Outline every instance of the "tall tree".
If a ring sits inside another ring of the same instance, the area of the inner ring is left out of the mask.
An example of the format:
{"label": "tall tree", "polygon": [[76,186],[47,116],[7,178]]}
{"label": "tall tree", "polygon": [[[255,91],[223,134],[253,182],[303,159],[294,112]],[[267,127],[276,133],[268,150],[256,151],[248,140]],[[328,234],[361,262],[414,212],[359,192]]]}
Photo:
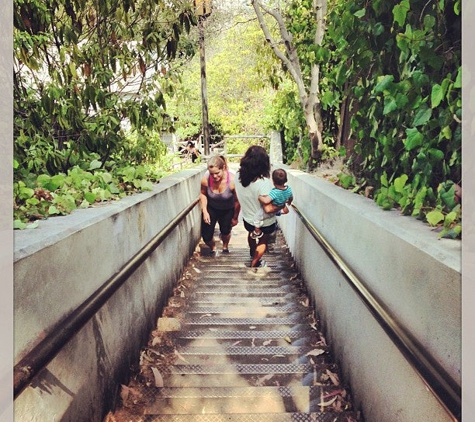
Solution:
{"label": "tall tree", "polygon": [[127,0],[14,0],[14,113],[15,156],[19,170],[54,173],[67,170],[78,158],[92,153],[99,154],[103,162],[120,151],[124,136],[122,122],[127,121],[140,132],[159,131],[167,120],[163,93],[173,90],[171,82],[176,76],[174,62],[181,56],[193,54],[193,48],[184,41],[184,36],[196,22],[193,10],[193,3],[189,0],[142,0],[138,2]]}
{"label": "tall tree", "polygon": [[[293,1],[287,10],[288,16],[299,9],[300,17],[306,20],[313,29],[313,40],[308,46],[308,52],[313,59],[303,65],[294,37],[298,31],[299,22],[290,21],[290,26],[286,22],[285,17],[280,8],[271,8],[259,0],[251,0],[252,4],[266,40],[278,59],[282,62],[283,66],[290,74],[297,85],[299,96],[311,142],[311,154],[310,167],[320,159],[323,146],[322,132],[323,128],[319,95],[320,67],[318,62],[315,58],[315,53],[321,44],[325,29],[324,19],[327,7],[327,0],[303,0]],[[273,31],[269,23],[268,16],[277,30]]]}

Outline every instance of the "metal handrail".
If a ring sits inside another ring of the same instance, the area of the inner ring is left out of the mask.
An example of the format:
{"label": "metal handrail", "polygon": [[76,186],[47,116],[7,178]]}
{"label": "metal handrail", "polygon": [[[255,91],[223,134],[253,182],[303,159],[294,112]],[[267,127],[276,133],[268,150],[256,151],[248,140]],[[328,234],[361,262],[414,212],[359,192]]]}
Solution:
{"label": "metal handrail", "polygon": [[46,366],[73,337],[95,314],[119,288],[152,253],[165,239],[170,233],[192,210],[199,202],[199,196],[172,220],[156,235],[115,274],[58,325],[54,331],[49,334],[23,358],[14,368],[14,400],[18,397],[31,382],[38,372]]}
{"label": "metal handrail", "polygon": [[332,261],[340,270],[349,283],[386,333],[439,402],[454,421],[461,421],[461,387],[419,342],[404,328],[398,322],[367,288],[364,284],[351,270],[341,257],[317,229],[302,213],[295,204],[291,205],[305,226],[321,246]]}

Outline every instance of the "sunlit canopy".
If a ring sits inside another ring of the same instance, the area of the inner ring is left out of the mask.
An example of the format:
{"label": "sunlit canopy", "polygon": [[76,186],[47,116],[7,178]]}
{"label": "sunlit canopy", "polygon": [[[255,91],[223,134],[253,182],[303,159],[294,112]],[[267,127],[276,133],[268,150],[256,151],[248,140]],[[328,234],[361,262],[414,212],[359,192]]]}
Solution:
{"label": "sunlit canopy", "polygon": [[198,16],[206,16],[210,14],[211,12],[211,0],[194,0],[195,9]]}

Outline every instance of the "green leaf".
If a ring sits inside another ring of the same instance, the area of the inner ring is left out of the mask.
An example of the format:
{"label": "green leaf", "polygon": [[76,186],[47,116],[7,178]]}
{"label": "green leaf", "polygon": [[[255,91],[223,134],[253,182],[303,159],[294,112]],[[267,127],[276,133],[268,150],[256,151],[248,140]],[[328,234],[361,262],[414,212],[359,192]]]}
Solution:
{"label": "green leaf", "polygon": [[429,154],[437,160],[443,160],[445,155],[444,156],[444,152],[438,149],[434,148],[430,148],[428,151]]}
{"label": "green leaf", "polygon": [[404,174],[394,180],[394,185],[396,192],[401,193],[404,191],[404,187],[408,179],[408,175]]}
{"label": "green leaf", "polygon": [[385,97],[384,106],[383,115],[386,115],[397,109],[398,107],[396,100],[392,97],[388,97]]}
{"label": "green leaf", "polygon": [[377,22],[375,26],[374,24],[373,31],[373,33],[376,37],[384,33],[385,27],[381,22]]}
{"label": "green leaf", "polygon": [[146,191],[152,191],[154,186],[153,183],[147,180],[141,180],[140,187],[141,190]]}
{"label": "green leaf", "polygon": [[49,208],[48,213],[50,215],[54,215],[61,214],[61,212],[53,205],[52,204]]}
{"label": "green leaf", "polygon": [[53,191],[64,186],[65,182],[65,175],[61,174],[56,174],[58,175],[54,175],[51,179],[51,183],[56,187]]}
{"label": "green leaf", "polygon": [[364,8],[354,13],[354,17],[355,16],[359,18],[364,17],[366,13],[366,9]]}
{"label": "green leaf", "polygon": [[15,221],[14,219],[13,228],[16,229],[21,230],[26,228],[27,224],[18,219],[16,219]]}
{"label": "green leaf", "polygon": [[442,231],[439,236],[440,238],[444,238],[455,239],[459,237],[461,233],[462,229],[461,225],[457,225],[452,228],[448,229],[447,228]]}
{"label": "green leaf", "polygon": [[110,173],[106,172],[102,173],[101,172],[100,176],[104,182],[108,184],[109,183],[112,181],[112,175]]}
{"label": "green leaf", "polygon": [[459,67],[455,82],[454,83],[454,88],[456,88],[458,89],[462,87],[462,69],[463,68]]}
{"label": "green leaf", "polygon": [[458,214],[457,213],[452,211],[453,212],[448,213],[445,217],[444,223],[444,227],[449,228],[456,219],[458,216]]}
{"label": "green leaf", "polygon": [[394,21],[398,23],[400,27],[403,27],[406,19],[407,13],[409,10],[409,0],[403,0],[400,4],[395,6],[393,10]]}
{"label": "green leaf", "polygon": [[427,213],[426,218],[427,222],[432,226],[435,226],[444,220],[444,216],[442,212],[438,210],[434,210]]}
{"label": "green leaf", "polygon": [[96,199],[96,195],[94,193],[90,192],[85,192],[84,195],[85,200],[90,204],[91,204],[95,203]]}
{"label": "green leaf", "polygon": [[436,84],[432,87],[431,96],[431,105],[432,109],[437,107],[440,104],[444,97],[445,93],[441,85],[437,84]]}
{"label": "green leaf", "polygon": [[425,107],[420,107],[416,113],[414,118],[413,125],[415,127],[420,126],[428,122],[430,119],[432,115],[432,111],[433,110],[428,107],[424,106]]}
{"label": "green leaf", "polygon": [[94,170],[102,167],[102,162],[98,160],[94,160],[90,163],[89,168],[89,170]]}
{"label": "green leaf", "polygon": [[446,126],[442,128],[441,133],[441,134],[445,139],[450,140],[452,139],[452,131],[450,127],[451,126]]}
{"label": "green leaf", "polygon": [[423,141],[423,137],[422,133],[419,132],[417,128],[408,128],[407,130],[406,128],[406,133],[407,137],[404,143],[405,144],[405,148],[408,152],[422,145]]}
{"label": "green leaf", "polygon": [[382,76],[378,76],[377,80],[377,84],[374,89],[375,94],[376,93],[380,93],[387,89],[392,83],[394,80],[394,76],[392,75],[386,75]]}

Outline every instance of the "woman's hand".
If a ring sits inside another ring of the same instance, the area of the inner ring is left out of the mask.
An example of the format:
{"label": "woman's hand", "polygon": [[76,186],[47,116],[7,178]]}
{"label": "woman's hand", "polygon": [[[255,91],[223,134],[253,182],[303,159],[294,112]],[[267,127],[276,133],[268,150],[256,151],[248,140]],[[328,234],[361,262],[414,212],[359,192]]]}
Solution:
{"label": "woman's hand", "polygon": [[203,210],[203,220],[206,224],[210,224],[211,223],[210,216],[207,210]]}
{"label": "woman's hand", "polygon": [[270,203],[269,204],[263,205],[264,212],[271,214],[271,213],[275,213],[282,209],[283,207],[284,206],[280,206],[280,207],[274,204]]}

